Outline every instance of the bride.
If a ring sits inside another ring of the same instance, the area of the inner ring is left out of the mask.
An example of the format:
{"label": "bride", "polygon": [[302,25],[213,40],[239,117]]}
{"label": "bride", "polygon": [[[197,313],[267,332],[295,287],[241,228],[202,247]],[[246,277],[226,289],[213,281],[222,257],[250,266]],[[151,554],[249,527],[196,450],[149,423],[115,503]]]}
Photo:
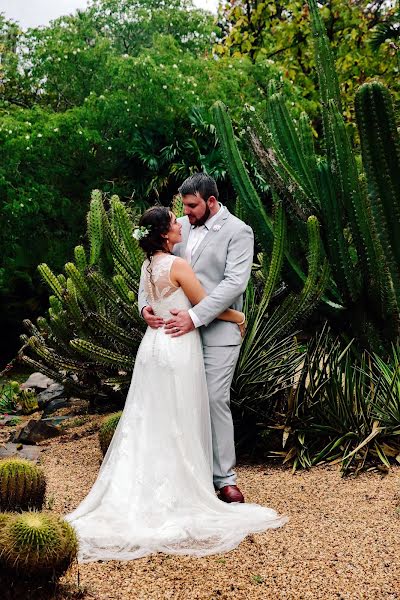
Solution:
{"label": "bride", "polygon": [[[124,410],[93,487],[78,507],[65,518],[76,528],[80,544],[79,562],[136,559],[155,552],[201,556],[229,551],[237,546],[247,534],[281,526],[288,520],[271,509],[254,504],[224,503],[216,497],[212,479],[212,458],[210,418],[201,340],[197,329],[179,337],[168,336],[163,328],[153,329],[148,327],[138,351]],[[156,206],[147,210],[140,220],[139,243],[148,256],[142,267],[146,291],[155,314],[165,321],[169,319],[172,308],[185,310],[198,303],[206,294],[187,262],[171,254],[174,245],[181,241],[181,225],[167,208]],[[217,318],[241,324],[244,320],[244,314],[229,308]]]}

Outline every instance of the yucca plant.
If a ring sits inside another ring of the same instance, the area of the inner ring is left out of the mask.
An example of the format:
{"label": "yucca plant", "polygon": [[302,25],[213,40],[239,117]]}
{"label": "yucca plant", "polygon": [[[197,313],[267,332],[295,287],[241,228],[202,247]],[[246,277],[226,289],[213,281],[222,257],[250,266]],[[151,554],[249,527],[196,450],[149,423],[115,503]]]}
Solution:
{"label": "yucca plant", "polygon": [[50,579],[55,580],[66,572],[76,557],[78,548],[77,538],[74,530],[71,525],[54,514],[32,511],[19,514],[11,515],[0,529],[0,566],[7,575],[15,576],[31,577],[36,579]]}
{"label": "yucca plant", "polygon": [[0,460],[0,511],[7,511],[27,510],[29,508],[41,509],[43,505],[46,487],[46,481],[43,469],[31,461],[15,457]]}
{"label": "yucca plant", "polygon": [[104,456],[105,456],[122,414],[122,410],[118,412],[108,416],[102,424],[99,431],[99,441],[101,450]]}
{"label": "yucca plant", "polygon": [[[384,86],[376,82],[363,84],[356,94],[356,112],[362,152],[363,170],[351,145],[343,118],[337,76],[332,55],[316,1],[309,2],[320,91],[323,135],[321,152],[317,154],[314,147],[313,134],[307,115],[303,114],[296,121],[291,115],[283,95],[273,82],[270,86],[265,122],[251,108],[246,111],[246,121],[242,137],[264,176],[284,205],[288,224],[288,231],[283,270],[284,279],[291,290],[298,291],[305,282],[305,261],[308,251],[305,241],[305,228],[310,219],[319,224],[322,242],[321,263],[308,285],[315,291],[323,277],[329,275],[323,295],[315,294],[322,299],[322,306],[334,325],[353,336],[361,346],[377,352],[389,351],[391,342],[398,338],[400,329],[400,255],[397,241],[400,229],[400,146],[390,94]],[[272,246],[273,226],[270,207],[262,202],[245,168],[226,108],[218,102],[213,108],[216,127],[230,176],[248,221],[253,227],[262,250],[269,254]]]}
{"label": "yucca plant", "polygon": [[[360,356],[353,354],[350,342],[347,347],[325,327],[309,344],[301,375],[297,386],[290,397],[286,418],[285,439],[287,448],[282,452],[286,461],[292,460],[294,468],[311,466],[327,461],[340,463],[343,474],[358,471],[371,462],[381,462],[388,468],[390,457],[400,459],[400,422],[398,418],[400,410],[400,399],[394,390],[400,386],[400,373],[396,368],[396,361],[389,367],[378,358],[365,353]],[[398,350],[394,355],[398,361]]]}

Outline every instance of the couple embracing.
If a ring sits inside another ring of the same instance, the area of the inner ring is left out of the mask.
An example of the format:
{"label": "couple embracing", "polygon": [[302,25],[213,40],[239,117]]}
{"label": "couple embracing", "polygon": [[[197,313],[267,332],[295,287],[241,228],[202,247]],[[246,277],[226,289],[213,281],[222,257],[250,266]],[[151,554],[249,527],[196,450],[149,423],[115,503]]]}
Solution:
{"label": "couple embracing", "polygon": [[67,520],[76,528],[80,543],[79,559],[82,563],[97,560],[130,560],[157,552],[201,556],[228,551],[237,546],[248,534],[282,526],[287,521],[273,510],[256,504],[245,504],[243,496],[236,484],[233,422],[230,407],[230,387],[239,354],[245,319],[242,311],[242,296],[250,276],[253,254],[253,234],[251,228],[231,214],[218,201],[218,191],[214,179],[200,172],[188,178],[179,189],[186,214],[179,220],[166,208],[159,206],[150,208],[142,215],[137,233],[140,245],[147,255],[142,267],[138,304],[148,327],[139,348],[124,410],[94,485],[87,496]]}

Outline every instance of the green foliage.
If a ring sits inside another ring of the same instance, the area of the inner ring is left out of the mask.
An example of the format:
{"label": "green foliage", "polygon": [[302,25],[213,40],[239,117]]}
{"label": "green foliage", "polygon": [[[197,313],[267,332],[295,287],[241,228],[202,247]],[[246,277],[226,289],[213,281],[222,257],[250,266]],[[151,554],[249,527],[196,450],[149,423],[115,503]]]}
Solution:
{"label": "green foliage", "polygon": [[17,403],[20,390],[20,386],[18,382],[12,381],[4,383],[0,387],[0,413],[11,413],[17,411]]}
{"label": "green foliage", "polygon": [[0,565],[6,573],[19,576],[26,576],[40,579],[49,577],[56,579],[65,573],[76,558],[78,546],[77,538],[74,530],[67,522],[52,514],[33,511],[15,515],[11,515],[0,530]]}
{"label": "green foliage", "polygon": [[32,508],[41,509],[43,504],[46,487],[46,483],[43,470],[32,462],[24,459],[16,458],[0,460],[0,511],[14,511],[25,510]]}
{"label": "green foliage", "polygon": [[[297,87],[282,83],[282,70],[266,62],[255,65],[245,58],[215,60],[210,50],[214,28],[211,15],[175,0],[167,5],[155,0],[103,0],[74,15],[57,20],[49,27],[24,31],[3,19],[0,23],[0,42],[4,47],[1,63],[3,86],[0,90],[0,208],[5,226],[0,230],[0,250],[3,260],[0,270],[0,312],[9,329],[4,339],[11,338],[22,315],[34,319],[40,311],[39,280],[35,271],[37,264],[44,262],[58,273],[83,234],[87,198],[91,190],[99,187],[129,201],[129,208],[142,211],[146,201],[168,204],[180,183],[194,171],[205,171],[217,178],[223,202],[228,200],[231,192],[209,107],[218,97],[230,107],[235,118],[239,117],[244,101],[261,107],[265,97],[265,80],[276,79],[297,99],[301,96]],[[126,18],[134,10],[135,20]],[[266,186],[260,177],[257,187]]]}
{"label": "green foliage", "polygon": [[[219,23],[223,31],[215,49],[218,55],[238,57],[249,56],[254,62],[267,60],[280,66],[288,78],[302,89],[304,98],[308,103],[307,108],[314,118],[318,100],[315,73],[316,64],[310,42],[315,33],[309,18],[309,4],[292,0],[287,2],[274,1],[258,2],[254,0],[227,2],[221,0],[219,7]],[[398,83],[399,72],[398,45],[399,32],[398,23],[398,8],[395,1],[383,2],[379,0],[351,2],[343,0],[329,0],[319,3],[322,17],[338,72],[341,93],[345,99],[345,117],[353,120],[352,106],[355,90],[369,78],[379,76],[383,82],[394,90],[398,100],[400,90]]]}
{"label": "green foliage", "polygon": [[99,441],[101,449],[103,456],[105,456],[122,414],[122,410],[118,412],[108,416],[102,424],[99,431]]}

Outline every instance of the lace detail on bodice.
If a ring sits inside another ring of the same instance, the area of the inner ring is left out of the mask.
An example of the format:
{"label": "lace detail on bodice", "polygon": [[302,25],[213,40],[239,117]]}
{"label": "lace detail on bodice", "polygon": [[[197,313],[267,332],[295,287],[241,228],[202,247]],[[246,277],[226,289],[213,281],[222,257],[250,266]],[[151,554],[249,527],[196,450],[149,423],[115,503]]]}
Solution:
{"label": "lace detail on bodice", "polygon": [[155,314],[164,318],[171,318],[170,308],[183,309],[190,308],[191,304],[185,295],[181,287],[175,286],[170,279],[170,273],[173,262],[178,257],[168,254],[159,254],[153,257],[151,261],[145,260],[142,266],[142,274],[144,282],[144,287],[147,298],[151,305]]}

